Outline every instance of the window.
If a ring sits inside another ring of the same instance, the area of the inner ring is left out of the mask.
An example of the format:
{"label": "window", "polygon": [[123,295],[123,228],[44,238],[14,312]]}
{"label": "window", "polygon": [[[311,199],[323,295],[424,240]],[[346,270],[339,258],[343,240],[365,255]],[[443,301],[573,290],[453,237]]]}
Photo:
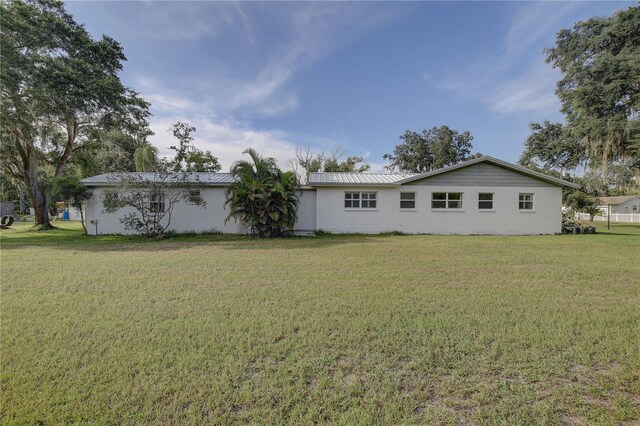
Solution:
{"label": "window", "polygon": [[400,208],[403,209],[415,209],[416,207],[416,193],[414,192],[401,192],[400,195]]}
{"label": "window", "polygon": [[462,209],[462,193],[432,193],[432,201],[431,205],[432,209]]}
{"label": "window", "polygon": [[377,192],[345,192],[345,208],[350,208],[375,209],[377,206]]}
{"label": "window", "polygon": [[522,210],[533,210],[534,208],[534,194],[532,193],[520,193],[519,196],[519,209]]}
{"label": "window", "polygon": [[117,202],[119,198],[119,196],[117,192],[106,192],[105,191],[103,203],[109,205]]}
{"label": "window", "polygon": [[360,193],[358,192],[346,192],[345,195],[345,208],[360,208]]}
{"label": "window", "polygon": [[478,204],[478,209],[483,210],[493,210],[493,193],[479,193]]}
{"label": "window", "polygon": [[164,213],[165,209],[165,199],[164,194],[156,192],[150,194],[150,212],[155,213]]}
{"label": "window", "polygon": [[362,208],[376,208],[376,193],[374,192],[362,192],[361,194],[362,204]]}
{"label": "window", "polygon": [[192,204],[199,204],[202,200],[202,198],[200,190],[189,190],[188,202]]}

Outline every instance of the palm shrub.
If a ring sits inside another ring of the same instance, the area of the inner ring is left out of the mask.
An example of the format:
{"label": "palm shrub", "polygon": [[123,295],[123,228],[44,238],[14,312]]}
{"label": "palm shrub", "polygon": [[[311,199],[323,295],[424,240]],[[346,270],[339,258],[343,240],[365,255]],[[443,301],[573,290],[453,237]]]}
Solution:
{"label": "palm shrub", "polygon": [[595,216],[599,216],[603,214],[599,206],[595,205],[596,204],[592,204],[590,205],[585,206],[582,208],[582,212],[589,214],[590,218],[590,222],[593,222]]}
{"label": "palm shrub", "polygon": [[135,150],[134,154],[134,158],[135,168],[137,172],[148,172],[153,170],[158,163],[157,154],[158,152],[156,148],[149,144],[144,144]]}
{"label": "palm shrub", "polygon": [[231,171],[234,181],[226,190],[226,206],[230,209],[226,220],[235,219],[250,229],[252,234],[264,238],[278,237],[283,235],[285,231],[293,229],[297,216],[299,184],[297,176],[294,172],[283,172],[277,166],[275,159],[261,156],[254,150],[250,148],[242,153],[250,156],[251,161],[242,160],[233,164]]}

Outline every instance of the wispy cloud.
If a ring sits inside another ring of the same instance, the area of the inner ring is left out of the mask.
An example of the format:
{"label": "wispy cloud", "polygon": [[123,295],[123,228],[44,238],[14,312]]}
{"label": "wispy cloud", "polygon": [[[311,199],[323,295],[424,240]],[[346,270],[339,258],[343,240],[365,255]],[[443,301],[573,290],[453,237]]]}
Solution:
{"label": "wispy cloud", "polygon": [[[230,111],[244,109],[257,115],[268,116],[281,114],[294,109],[298,104],[298,98],[288,83],[295,74],[321,60],[332,53],[355,40],[371,29],[396,17],[399,13],[397,9],[391,9],[377,5],[342,3],[319,4],[313,3],[289,4],[281,12],[281,18],[288,36],[281,42],[268,47],[271,51],[264,67],[251,79],[224,79],[222,94],[226,106]],[[243,14],[245,22],[252,20],[249,15]]]}
{"label": "wispy cloud", "polygon": [[504,114],[531,113],[557,111],[560,106],[559,100],[554,93],[555,82],[560,78],[559,72],[544,64],[533,66],[523,74],[517,77],[505,82],[497,87],[492,95],[487,98],[493,111]]}
{"label": "wispy cloud", "polygon": [[177,2],[151,2],[144,2],[144,13],[137,15],[139,36],[166,41],[192,41],[207,37],[211,38],[220,35],[227,29],[235,25],[238,20],[242,18],[242,11],[233,3],[219,3],[216,7],[216,13],[206,13],[210,5],[205,2],[189,2],[188,7],[185,3]]}
{"label": "wispy cloud", "polygon": [[[256,129],[250,122],[255,118],[282,115],[297,108],[299,101],[292,79],[300,71],[316,63],[379,25],[401,14],[399,8],[390,9],[384,5],[355,3],[287,4],[278,11],[278,37],[264,44],[262,40],[274,29],[259,26],[251,13],[259,13],[261,8],[244,8],[239,4],[224,9],[224,13],[217,18],[212,28],[206,31],[199,27],[208,21],[196,19],[195,28],[189,29],[189,37],[217,37],[221,28],[233,24],[242,28],[242,32],[260,57],[254,62],[262,65],[254,69],[231,73],[223,67],[213,67],[210,74],[194,80],[161,81],[147,75],[138,77],[136,86],[152,104],[153,117],[151,142],[158,147],[163,155],[169,155],[168,147],[176,142],[167,130],[177,121],[187,121],[196,126],[195,143],[199,148],[211,150],[221,161],[226,170],[245,148],[252,147],[276,159],[284,166],[294,155],[294,136],[277,129]],[[339,140],[305,135],[295,135],[296,142],[319,150],[340,145]],[[197,13],[197,9],[188,8],[190,14]]]}
{"label": "wispy cloud", "polygon": [[[450,74],[446,77],[440,78],[430,73],[423,73],[424,80],[441,89],[454,92],[456,95],[479,100],[488,104],[492,111],[502,114],[528,114],[534,117],[556,114],[560,105],[555,95],[555,83],[559,78],[559,73],[550,66],[544,63],[542,52],[544,45],[550,41],[559,27],[561,21],[581,5],[577,3],[555,3],[539,2],[537,3],[517,3],[518,11],[513,17],[501,53],[491,57],[487,57],[465,68],[463,72]],[[525,57],[532,50],[537,50],[541,53],[537,59],[526,61]]]}
{"label": "wispy cloud", "polygon": [[536,3],[528,3],[522,7],[512,20],[506,42],[506,49],[507,55],[515,53],[520,53],[534,46],[538,41],[547,37],[557,31],[559,22],[580,6],[578,2],[554,2],[552,5],[547,2],[538,2]]}
{"label": "wispy cloud", "polygon": [[220,161],[223,167],[223,171],[227,171],[233,162],[241,158],[244,150],[251,147],[266,156],[277,158],[280,165],[285,165],[289,159],[293,157],[294,146],[286,133],[278,130],[258,130],[251,128],[248,124],[231,119],[213,119],[189,115],[159,118],[153,121],[152,129],[155,133],[152,140],[155,145],[160,148],[160,155],[165,156],[173,154],[168,147],[177,143],[169,130],[175,121],[188,121],[198,129],[194,135],[196,147],[205,150],[211,150]]}

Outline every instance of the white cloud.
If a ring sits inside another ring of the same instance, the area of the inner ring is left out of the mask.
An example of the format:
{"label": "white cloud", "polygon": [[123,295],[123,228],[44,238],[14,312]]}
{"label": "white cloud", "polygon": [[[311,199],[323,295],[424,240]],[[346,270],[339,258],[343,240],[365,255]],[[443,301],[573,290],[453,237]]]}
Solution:
{"label": "white cloud", "polygon": [[295,146],[290,140],[289,135],[285,132],[277,130],[259,130],[253,129],[247,124],[231,119],[214,119],[189,115],[168,117],[154,120],[151,127],[155,134],[150,137],[150,142],[160,150],[159,155],[164,156],[170,156],[174,153],[168,147],[177,143],[170,130],[172,125],[177,121],[187,121],[198,129],[193,133],[195,146],[203,150],[210,150],[221,161],[222,171],[228,171],[232,163],[242,158],[242,152],[250,146],[266,156],[276,158],[280,166],[284,167],[290,159],[294,157]]}
{"label": "white cloud", "polygon": [[216,13],[210,13],[210,2],[155,2],[144,2],[144,12],[137,17],[141,20],[137,27],[141,36],[157,40],[186,41],[196,40],[206,37],[215,37],[219,35],[226,29],[234,25],[238,18],[242,18],[241,11],[232,3],[217,3],[216,8]]}
{"label": "white cloud", "polygon": [[172,114],[178,114],[183,113],[197,109],[199,107],[198,103],[185,98],[181,98],[175,94],[165,93],[167,94],[159,93],[153,93],[145,96],[145,99],[151,103],[153,109],[156,113],[165,114],[167,113]]}
{"label": "white cloud", "polygon": [[371,173],[386,173],[389,171],[384,168],[389,165],[387,164],[389,163],[377,162],[368,162],[368,163],[371,167],[368,172]]}
{"label": "white cloud", "polygon": [[568,2],[564,3],[558,2],[551,3],[545,2],[536,2],[532,3],[519,4],[519,11],[512,20],[509,31],[507,36],[506,49],[508,53],[525,51],[542,39],[556,32],[562,19],[572,12],[579,6],[579,2]]}
{"label": "white cloud", "polygon": [[[138,76],[137,85],[143,96],[151,102],[154,115],[150,124],[155,134],[149,140],[160,149],[160,155],[167,156],[172,154],[168,147],[177,143],[168,129],[177,121],[189,122],[196,127],[195,144],[200,149],[209,150],[220,159],[224,171],[228,170],[232,163],[241,158],[241,152],[250,147],[277,159],[281,167],[286,167],[295,154],[295,141],[316,151],[331,149],[341,146],[342,137],[320,137],[313,135],[292,135],[277,129],[254,129],[249,120],[256,117],[280,115],[297,108],[299,100],[295,89],[289,82],[301,70],[314,64],[379,24],[393,18],[401,12],[396,8],[390,12],[386,5],[354,3],[289,3],[278,7],[278,40],[272,40],[264,47],[260,46],[262,34],[253,21],[251,13],[256,13],[256,8],[243,8],[241,4],[223,8],[225,12],[208,28],[208,18],[197,16],[201,7],[179,7],[179,16],[173,17],[179,21],[181,14],[187,13],[194,19],[185,30],[189,38],[220,36],[220,31],[233,24],[242,29],[251,44],[261,52],[262,66],[248,72],[244,70],[232,74],[224,67],[211,67],[211,73],[204,78],[164,81],[148,76]],[[175,6],[168,8],[150,8],[161,19],[169,19],[167,10],[176,10]],[[167,28],[167,37],[174,37],[174,30],[181,27],[172,22],[173,29]]]}
{"label": "white cloud", "polygon": [[559,72],[551,67],[542,65],[538,66],[534,66],[520,76],[506,82],[499,86],[489,100],[492,110],[504,114],[548,112],[551,111],[555,112],[559,110],[560,104],[558,99],[554,93],[556,81],[560,78]]}
{"label": "white cloud", "polygon": [[[281,19],[287,28],[283,31],[289,35],[285,41],[270,48],[271,52],[264,67],[250,80],[224,79],[218,87],[222,86],[221,96],[225,101],[226,108],[231,111],[242,109],[247,109],[258,115],[267,116],[278,115],[297,108],[297,97],[288,84],[291,78],[299,71],[321,60],[376,26],[392,19],[398,14],[398,10],[392,10],[376,5],[341,3],[314,3],[296,4],[290,3],[281,9]],[[249,21],[250,17],[243,13],[245,21]]]}

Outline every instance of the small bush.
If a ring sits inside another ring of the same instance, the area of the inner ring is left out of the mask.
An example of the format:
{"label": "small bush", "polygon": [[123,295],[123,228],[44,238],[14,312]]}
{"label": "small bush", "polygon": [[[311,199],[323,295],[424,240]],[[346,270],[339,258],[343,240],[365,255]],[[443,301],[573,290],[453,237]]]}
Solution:
{"label": "small bush", "polygon": [[406,234],[400,231],[389,231],[391,232],[386,232],[378,234],[381,236],[399,236],[404,235]]}
{"label": "small bush", "polygon": [[596,234],[596,228],[593,226],[585,226],[580,224],[573,219],[572,215],[563,212],[562,221],[562,233],[571,234]]}

